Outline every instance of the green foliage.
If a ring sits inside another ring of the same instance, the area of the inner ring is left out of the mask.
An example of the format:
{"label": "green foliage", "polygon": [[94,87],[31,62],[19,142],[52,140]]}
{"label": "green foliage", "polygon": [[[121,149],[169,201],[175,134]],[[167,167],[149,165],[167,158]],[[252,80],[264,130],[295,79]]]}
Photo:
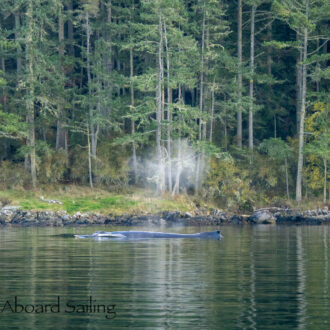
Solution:
{"label": "green foliage", "polygon": [[230,157],[225,157],[221,159],[212,158],[210,164],[210,168],[207,179],[207,188],[206,197],[213,198],[220,205],[231,210],[234,209],[246,210],[251,211],[252,205],[254,204],[256,196],[255,192],[251,190],[247,171],[239,169],[235,164],[234,160]]}
{"label": "green foliage", "polygon": [[[167,154],[169,134],[171,151],[169,155],[175,166],[179,157],[178,141],[186,141],[196,154],[211,158],[207,180],[203,181],[204,197],[210,196],[224,206],[246,209],[259,200],[268,202],[284,194],[285,180],[284,173],[288,173],[289,185],[293,185],[296,175],[297,144],[296,131],[298,85],[301,83],[297,69],[303,64],[308,65],[304,178],[307,188],[317,195],[320,193],[323,172],[329,159],[329,146],[328,85],[329,75],[327,47],[329,4],[324,0],[309,1],[308,12],[305,1],[281,0],[243,2],[246,10],[256,4],[255,65],[254,72],[248,67],[250,16],[243,14],[243,65],[239,68],[237,57],[237,3],[231,1],[205,0],[145,0],[141,1],[119,0],[74,0],[72,10],[69,2],[62,0],[1,0],[0,5],[0,156],[1,184],[5,187],[26,186],[31,155],[36,150],[37,172],[39,184],[75,183],[89,184],[89,155],[93,182],[110,190],[118,190],[129,185],[132,172],[133,144],[138,160],[154,155],[156,130],[157,86],[161,88],[161,149]],[[253,78],[254,152],[236,147],[237,112],[237,74],[240,70],[243,75],[243,86],[241,103],[243,116],[243,147],[248,137],[247,112],[249,108],[248,84]],[[308,29],[308,57],[304,64],[299,55],[302,45],[301,37],[304,29]],[[189,174],[189,184],[193,185],[195,174]],[[162,77],[158,77],[160,64],[163,70]],[[158,55],[159,48],[161,55],[161,64]]]}
{"label": "green foliage", "polygon": [[129,159],[128,155],[124,151],[122,146],[114,146],[109,143],[103,142],[99,147],[98,155],[95,161],[95,171],[94,173],[96,181],[97,182],[106,186],[110,189],[114,189],[119,188],[128,184],[128,179],[130,168],[128,163]]}
{"label": "green foliage", "polygon": [[38,175],[40,182],[45,183],[58,183],[64,180],[66,175],[68,171],[68,165],[67,156],[64,150],[61,148],[58,152],[48,147],[44,148],[42,152],[38,159]]}
{"label": "green foliage", "polygon": [[330,119],[328,112],[328,105],[322,102],[316,102],[313,107],[313,111],[306,119],[306,128],[311,134],[304,148],[304,152],[306,155],[306,165],[304,171],[304,176],[308,186],[315,191],[321,191],[321,187],[326,191],[327,187],[328,175],[327,171],[328,163],[330,160],[330,133],[329,129]]}
{"label": "green foliage", "polygon": [[11,113],[7,113],[1,110],[0,111],[0,137],[3,137],[13,139],[19,139],[23,138],[27,136],[27,129],[26,123],[24,123],[22,119],[19,115]]}
{"label": "green foliage", "polygon": [[259,150],[268,154],[272,159],[277,160],[283,160],[291,155],[292,151],[290,147],[286,142],[279,138],[272,138],[264,140],[263,141],[259,146]]}
{"label": "green foliage", "polygon": [[10,161],[4,161],[0,162],[0,185],[1,189],[10,189],[23,187],[27,185],[29,181],[29,177],[28,173],[24,168],[22,164],[14,164]]}
{"label": "green foliage", "polygon": [[278,158],[270,157],[262,153],[253,153],[253,163],[249,167],[249,176],[251,180],[251,186],[260,194],[267,196],[271,199],[277,196],[281,196],[285,195],[285,162],[283,158]]}
{"label": "green foliage", "polygon": [[[109,189],[117,189],[128,184],[128,175],[130,170],[128,162],[128,158],[121,146],[115,146],[110,143],[102,142],[99,147],[97,157],[93,159],[94,169],[93,175],[94,175],[95,182],[105,186]],[[76,147],[72,152],[71,159],[72,157],[72,163],[70,167],[70,179],[86,184],[88,181],[88,160],[86,151],[80,147]]]}

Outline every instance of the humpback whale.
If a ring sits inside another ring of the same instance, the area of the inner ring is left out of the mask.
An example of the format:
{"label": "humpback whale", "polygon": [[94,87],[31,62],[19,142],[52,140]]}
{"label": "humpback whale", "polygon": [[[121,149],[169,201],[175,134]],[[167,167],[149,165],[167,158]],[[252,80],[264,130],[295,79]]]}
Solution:
{"label": "humpback whale", "polygon": [[222,238],[221,231],[217,230],[212,232],[204,232],[192,234],[165,233],[161,232],[139,231],[116,231],[112,232],[98,231],[92,234],[88,235],[74,235],[75,238],[82,238],[105,239],[137,239],[160,238],[191,238],[212,239],[216,239],[220,240]]}

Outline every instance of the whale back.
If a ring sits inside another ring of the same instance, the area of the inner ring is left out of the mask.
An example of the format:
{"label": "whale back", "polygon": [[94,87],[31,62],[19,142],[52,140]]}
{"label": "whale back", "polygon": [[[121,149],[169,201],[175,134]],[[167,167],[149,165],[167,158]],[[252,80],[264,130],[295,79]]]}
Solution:
{"label": "whale back", "polygon": [[190,234],[168,233],[159,232],[139,231],[121,231],[109,232],[99,231],[94,233],[90,235],[75,235],[76,238],[89,238],[100,239],[104,238],[105,239],[109,238],[128,239],[137,239],[160,238],[190,238],[213,239],[221,239],[221,232],[218,230],[211,232],[206,232]]}
{"label": "whale back", "polygon": [[219,230],[211,232],[201,232],[200,234],[200,238],[210,238],[219,239],[223,236],[221,236],[221,231]]}

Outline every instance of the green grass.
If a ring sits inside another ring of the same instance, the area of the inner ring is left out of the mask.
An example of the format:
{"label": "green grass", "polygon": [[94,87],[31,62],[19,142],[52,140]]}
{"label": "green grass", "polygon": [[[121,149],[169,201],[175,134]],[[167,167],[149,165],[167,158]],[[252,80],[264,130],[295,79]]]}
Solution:
{"label": "green grass", "polygon": [[124,210],[132,208],[137,205],[137,203],[123,196],[117,195],[119,196],[114,196],[102,198],[94,199],[96,198],[77,198],[64,201],[64,209],[69,213],[74,213],[78,211],[83,212],[98,212],[101,210],[109,210],[113,209],[117,210],[119,209],[124,211]]}
{"label": "green grass", "polygon": [[[84,213],[89,212],[103,214],[110,214],[149,213],[154,213],[162,211],[169,211],[192,212],[195,208],[194,203],[186,196],[180,196],[172,197],[169,195],[161,197],[156,196],[153,192],[146,190],[136,190],[133,192],[125,194],[114,194],[101,189],[96,189],[92,190],[86,187],[70,186],[54,186],[52,187],[44,187],[34,191],[26,190],[4,190],[0,191],[0,201],[14,205],[20,205],[23,210],[57,211],[66,210],[69,214],[73,214],[79,211]],[[40,199],[43,195],[45,199],[49,199],[61,201],[63,205],[55,204],[50,204]]]}

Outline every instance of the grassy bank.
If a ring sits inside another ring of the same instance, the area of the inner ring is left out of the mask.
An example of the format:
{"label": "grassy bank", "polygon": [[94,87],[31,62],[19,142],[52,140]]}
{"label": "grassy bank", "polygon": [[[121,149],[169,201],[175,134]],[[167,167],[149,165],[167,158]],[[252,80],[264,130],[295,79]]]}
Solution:
{"label": "grassy bank", "polygon": [[[103,189],[97,188],[93,190],[86,186],[66,185],[54,185],[52,186],[43,186],[36,190],[15,189],[11,190],[0,190],[0,207],[4,205],[19,205],[23,210],[46,211],[65,211],[69,214],[74,214],[79,211],[84,213],[89,212],[107,215],[108,214],[118,215],[125,214],[132,214],[155,213],[163,211],[171,211],[188,212],[193,213],[197,208],[197,204],[207,210],[214,208],[222,208],[210,202],[203,201],[193,196],[181,195],[173,197],[169,194],[166,194],[161,197],[156,195],[154,191],[143,189],[134,189],[119,193],[113,193]],[[256,201],[254,205],[254,209],[273,206],[286,207],[301,210],[310,210],[326,206],[319,200],[305,200],[299,204],[292,200],[281,199],[266,205],[260,201]],[[230,213],[245,214],[253,212],[253,210],[242,210],[232,207],[232,209],[223,209]],[[60,201],[62,204],[54,204],[41,200],[42,195],[44,199]]]}
{"label": "grassy bank", "polygon": [[[167,195],[162,197],[156,196],[153,191],[143,190],[136,190],[118,194],[99,189],[92,190],[87,187],[69,185],[71,186],[62,186],[42,187],[35,191],[27,190],[6,190],[0,191],[0,204],[20,205],[23,210],[38,210],[43,211],[47,210],[56,211],[64,210],[71,214],[78,212],[90,212],[104,214],[113,214],[118,215],[126,213],[154,213],[162,211],[169,211],[192,212],[196,207],[192,200],[187,196],[182,195],[174,197]],[[64,204],[54,204],[41,200],[42,195],[44,199],[60,201]]]}

